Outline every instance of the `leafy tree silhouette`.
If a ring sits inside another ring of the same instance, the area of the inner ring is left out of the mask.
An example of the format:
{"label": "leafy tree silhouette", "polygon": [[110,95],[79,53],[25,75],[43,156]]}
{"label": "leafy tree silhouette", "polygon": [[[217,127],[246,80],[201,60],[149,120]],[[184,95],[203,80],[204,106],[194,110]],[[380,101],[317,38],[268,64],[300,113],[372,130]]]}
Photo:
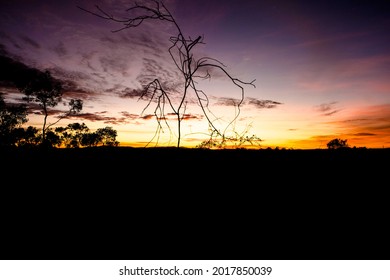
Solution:
{"label": "leafy tree silhouette", "polygon": [[328,142],[327,145],[328,149],[334,149],[347,148],[350,146],[347,143],[347,139],[343,140],[339,138],[335,138]]}
{"label": "leafy tree silhouette", "polygon": [[0,146],[13,146],[16,144],[20,131],[18,130],[20,126],[28,121],[27,114],[27,109],[25,104],[15,105],[7,105],[4,100],[0,92]]}
{"label": "leafy tree silhouette", "polygon": [[42,139],[40,132],[37,128],[32,126],[28,126],[26,129],[22,128],[18,128],[17,131],[17,144],[15,144],[19,147],[34,147],[38,146],[41,142],[41,137]]}
{"label": "leafy tree silhouette", "polygon": [[65,127],[58,127],[54,130],[59,136],[60,134],[61,144],[62,144],[67,148],[76,148],[80,147],[83,135],[89,133],[89,129],[85,123],[79,124],[81,123],[73,123],[69,124]]}
{"label": "leafy tree silhouette", "polygon": [[119,142],[117,141],[116,140],[117,135],[117,131],[115,130],[111,127],[107,126],[108,127],[97,129],[96,133],[98,141],[98,143],[100,143],[104,146],[118,146]]}
{"label": "leafy tree silhouette", "polygon": [[[96,12],[78,6],[81,10],[103,19],[123,24],[124,26],[112,32],[117,32],[129,28],[138,27],[146,20],[164,21],[174,25],[178,35],[170,37],[171,45],[168,50],[170,56],[175,66],[182,76],[182,93],[179,101],[176,105],[173,100],[174,92],[166,83],[158,78],[152,79],[143,86],[140,99],[145,98],[149,100],[142,113],[153,103],[155,103],[154,114],[157,121],[157,128],[153,138],[149,141],[148,146],[155,138],[159,139],[160,133],[163,132],[163,121],[172,134],[167,118],[166,107],[170,108],[175,116],[177,123],[177,147],[180,147],[182,134],[181,129],[181,125],[186,115],[186,107],[189,100],[190,93],[193,93],[211,129],[211,135],[217,135],[223,138],[227,128],[235,122],[240,113],[240,107],[244,99],[244,86],[249,85],[255,87],[254,80],[250,82],[246,82],[234,77],[226,70],[226,66],[218,60],[210,57],[204,57],[196,58],[193,53],[193,49],[198,45],[203,43],[203,37],[199,36],[194,39],[190,37],[186,37],[172,14],[162,1],[153,0],[146,4],[140,4],[136,3],[126,10],[129,14],[128,18],[117,18],[107,12],[96,5]],[[236,86],[240,89],[241,97],[235,106],[238,108],[233,118],[222,133],[215,125],[211,118],[212,114],[209,108],[209,99],[207,94],[197,86],[199,79],[211,79],[211,70],[218,70]]]}
{"label": "leafy tree silhouette", "polygon": [[24,100],[28,102],[35,102],[41,107],[43,111],[44,117],[42,128],[42,140],[41,144],[45,146],[45,145],[50,144],[46,142],[46,130],[51,126],[57,123],[62,119],[67,116],[71,114],[76,114],[82,110],[82,100],[78,99],[72,99],[69,103],[69,111],[62,115],[58,117],[57,121],[51,124],[47,125],[47,118],[49,114],[48,107],[55,107],[62,100],[63,90],[61,82],[55,79],[51,76],[50,72],[46,70],[45,72],[36,71],[29,81],[20,85],[18,85],[18,89],[25,94]]}
{"label": "leafy tree silhouette", "polygon": [[99,135],[95,132],[91,132],[89,133],[83,133],[80,142],[81,140],[81,146],[88,147],[94,147],[98,146],[100,139]]}
{"label": "leafy tree silhouette", "polygon": [[117,133],[118,132],[111,127],[99,128],[94,132],[91,132],[85,123],[72,123],[64,127],[58,127],[55,129],[55,133],[60,139],[59,143],[60,147],[62,145],[67,148],[92,147],[100,145],[105,146],[118,146],[120,142],[116,141]]}

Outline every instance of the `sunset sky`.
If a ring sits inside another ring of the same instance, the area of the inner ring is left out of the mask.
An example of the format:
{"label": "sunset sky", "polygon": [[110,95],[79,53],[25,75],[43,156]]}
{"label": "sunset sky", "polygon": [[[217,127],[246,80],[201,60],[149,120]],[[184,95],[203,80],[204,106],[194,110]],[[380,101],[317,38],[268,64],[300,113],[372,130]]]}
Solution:
{"label": "sunset sky", "polygon": [[[262,139],[261,147],[279,147],[297,149],[326,148],[326,143],[335,138],[347,139],[350,146],[373,148],[390,147],[390,1],[318,1],[206,0],[167,0],[163,2],[173,15],[185,36],[193,38],[204,36],[203,43],[194,48],[194,57],[210,57],[221,61],[232,76],[246,82],[254,81],[255,87],[244,85],[245,97],[238,120],[225,133],[244,132]],[[168,21],[146,21],[138,27],[111,32],[122,27],[119,23],[107,21],[81,10],[78,6],[95,12],[95,4],[114,16],[125,17],[127,8],[133,5],[133,0],[78,0],[60,1],[38,0],[13,0],[0,2],[0,53],[33,68],[50,71],[53,76],[65,82],[64,100],[80,98],[85,104],[79,115],[59,121],[58,126],[65,126],[69,123],[83,122],[92,130],[108,126],[117,130],[120,146],[143,146],[151,140],[157,127],[153,104],[143,112],[149,101],[140,99],[137,94],[143,81],[157,77],[179,88],[183,82],[168,53],[171,37],[178,33]],[[198,87],[209,97],[214,125],[223,130],[234,117],[237,109],[232,105],[241,98],[241,90],[218,71],[213,71],[209,80],[199,81]],[[182,124],[182,146],[195,146],[207,139],[208,129],[207,122],[196,103],[188,102],[186,113],[188,117]],[[6,102],[20,102],[22,95],[8,83],[3,82],[0,89]],[[159,145],[176,145],[175,119],[168,116],[173,135],[165,128]],[[28,125],[41,126],[44,116],[30,113]],[[53,108],[48,122],[54,122],[61,106]]]}

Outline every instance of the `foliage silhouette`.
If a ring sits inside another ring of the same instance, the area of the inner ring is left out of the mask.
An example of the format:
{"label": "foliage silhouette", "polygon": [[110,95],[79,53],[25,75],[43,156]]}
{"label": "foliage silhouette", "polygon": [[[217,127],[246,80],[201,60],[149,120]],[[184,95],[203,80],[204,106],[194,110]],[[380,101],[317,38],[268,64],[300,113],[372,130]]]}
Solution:
{"label": "foliage silhouette", "polygon": [[71,99],[68,104],[69,110],[62,113],[56,116],[57,120],[49,124],[46,122],[49,115],[49,107],[56,107],[62,99],[64,90],[62,81],[52,77],[49,71],[42,72],[40,69],[32,68],[15,60],[8,54],[2,50],[0,45],[0,82],[5,85],[18,89],[20,93],[26,95],[21,99],[28,102],[35,102],[41,107],[44,115],[43,129],[39,130],[37,127],[31,126],[24,128],[23,125],[28,122],[28,117],[29,111],[26,103],[13,105],[7,104],[3,98],[6,94],[0,92],[0,147],[19,147],[28,148],[41,146],[46,148],[57,147],[81,147],[108,146],[118,146],[120,142],[116,141],[117,133],[112,127],[99,128],[94,132],[90,132],[88,128],[85,124],[69,124],[66,128],[60,127],[53,128],[60,120],[67,117],[78,113],[82,110],[83,104],[82,100],[78,99]]}
{"label": "foliage silhouette", "polygon": [[55,107],[62,100],[63,90],[61,82],[57,80],[52,77],[49,71],[41,72],[37,71],[33,77],[25,83],[17,85],[19,90],[25,94],[24,100],[28,102],[34,102],[38,104],[42,109],[44,117],[42,128],[42,139],[41,143],[43,146],[47,145],[46,140],[46,132],[49,127],[57,123],[62,119],[67,116],[78,113],[82,110],[82,100],[78,99],[76,100],[72,99],[68,104],[69,108],[69,111],[62,115],[58,117],[57,121],[48,125],[47,120],[49,114],[48,107]]}
{"label": "foliage silhouette", "polygon": [[347,143],[347,139],[343,140],[339,138],[335,138],[328,142],[327,145],[328,149],[334,149],[347,148],[350,146]]}
{"label": "foliage silhouette", "polygon": [[[112,32],[117,32],[129,28],[139,27],[144,21],[151,20],[165,21],[173,25],[177,31],[177,35],[170,37],[171,45],[168,50],[170,56],[176,68],[182,74],[182,93],[178,104],[174,104],[173,97],[174,91],[163,81],[158,78],[154,78],[144,84],[140,99],[145,98],[149,100],[142,113],[154,102],[155,103],[154,114],[157,121],[157,128],[153,137],[147,145],[157,138],[157,144],[160,135],[163,131],[163,122],[167,127],[172,134],[172,132],[166,117],[167,116],[166,107],[170,108],[175,116],[177,123],[177,147],[180,147],[182,135],[181,128],[182,122],[185,118],[187,105],[189,101],[190,94],[193,93],[197,102],[201,109],[211,129],[212,139],[216,136],[224,138],[227,130],[238,117],[240,113],[240,107],[244,99],[244,86],[250,85],[254,87],[254,80],[250,82],[246,82],[234,77],[226,70],[226,66],[218,60],[210,57],[204,57],[196,58],[193,53],[194,48],[200,44],[203,44],[203,37],[199,36],[194,39],[190,37],[186,37],[172,14],[162,1],[154,0],[147,2],[151,4],[140,4],[136,3],[126,10],[129,14],[128,19],[117,18],[107,12],[96,5],[96,12],[78,6],[80,9],[100,18],[122,24],[124,26]],[[241,95],[239,102],[235,105],[238,109],[233,119],[222,132],[215,126],[214,122],[211,118],[213,115],[209,108],[209,99],[207,94],[197,86],[199,80],[211,79],[211,70],[218,70],[236,86],[240,89]]]}
{"label": "foliage silhouette", "polygon": [[18,137],[19,131],[20,126],[28,121],[27,114],[27,109],[25,104],[15,105],[7,105],[4,100],[0,92],[0,146],[14,146],[17,141]]}
{"label": "foliage silhouette", "polygon": [[83,123],[72,123],[64,127],[57,127],[54,132],[59,136],[60,140],[60,146],[64,146],[66,148],[92,147],[100,146],[118,146],[120,142],[116,141],[117,131],[111,127],[99,128],[94,132],[90,132],[89,128]]}
{"label": "foliage silhouette", "polygon": [[[46,129],[46,144],[45,148],[70,148],[91,147],[104,146],[115,147],[119,145],[119,141],[116,140],[117,135],[117,131],[111,127],[99,128],[94,132],[90,132],[89,128],[83,123],[72,123],[64,127],[57,127],[54,129],[50,128]],[[25,129],[21,127],[16,128],[11,132],[6,132],[2,134],[0,138],[2,146],[27,147],[36,147],[41,146],[42,135],[42,131],[32,126],[30,126]],[[12,137],[13,145],[6,145],[2,142]]]}
{"label": "foliage silhouette", "polygon": [[97,142],[102,144],[104,146],[118,146],[119,142],[117,141],[116,140],[117,135],[117,131],[112,128],[112,127],[107,126],[103,128],[98,128],[94,134],[96,137]]}

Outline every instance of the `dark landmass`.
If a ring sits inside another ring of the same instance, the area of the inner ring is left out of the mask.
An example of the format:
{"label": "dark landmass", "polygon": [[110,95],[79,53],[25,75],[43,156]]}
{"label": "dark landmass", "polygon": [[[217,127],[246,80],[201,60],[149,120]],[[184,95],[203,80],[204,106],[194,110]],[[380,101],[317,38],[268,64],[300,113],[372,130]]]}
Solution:
{"label": "dark landmass", "polygon": [[[285,187],[289,186],[304,187],[327,185],[331,187],[356,187],[364,184],[372,187],[381,186],[388,180],[387,176],[390,157],[390,149],[371,149],[361,148],[302,150],[278,150],[266,149],[254,150],[244,149],[218,150],[175,148],[141,148],[119,147],[96,147],[92,148],[52,149],[47,150],[35,149],[24,149],[0,150],[4,174],[17,174],[16,179],[20,180],[20,184],[28,184],[29,176],[43,176],[48,181],[57,179],[61,177],[74,177],[78,179],[71,185],[88,184],[98,186],[108,184],[112,185],[137,184],[146,186],[171,185],[179,186],[189,184],[194,185],[198,188],[210,187],[251,186],[274,186]],[[43,181],[39,184],[44,185]]]}
{"label": "dark landmass", "polygon": [[96,172],[105,170],[113,173],[106,173],[107,177],[115,175],[121,176],[121,171],[126,171],[129,176],[133,171],[149,173],[157,173],[170,172],[166,175],[184,176],[199,175],[205,176],[214,174],[222,177],[223,174],[231,178],[247,176],[253,179],[260,175],[263,169],[278,174],[297,172],[296,176],[310,176],[310,172],[324,177],[340,175],[340,179],[347,174],[352,177],[366,172],[375,172],[379,177],[381,172],[386,172],[390,158],[390,149],[371,149],[361,148],[301,150],[278,150],[266,149],[252,150],[246,149],[216,150],[177,148],[141,148],[119,147],[96,147],[92,148],[52,149],[47,150],[35,149],[24,149],[0,150],[1,158],[8,168],[14,168],[23,172],[28,172],[32,169],[60,172],[65,172],[69,171],[80,172],[86,176],[92,178]]}
{"label": "dark landmass", "polygon": [[35,149],[1,150],[2,171],[3,233],[5,245],[2,249],[2,259],[135,259],[389,259],[390,245],[388,237],[388,197],[390,149],[287,150],[211,150],[164,148],[101,147],[97,148],[43,150]]}

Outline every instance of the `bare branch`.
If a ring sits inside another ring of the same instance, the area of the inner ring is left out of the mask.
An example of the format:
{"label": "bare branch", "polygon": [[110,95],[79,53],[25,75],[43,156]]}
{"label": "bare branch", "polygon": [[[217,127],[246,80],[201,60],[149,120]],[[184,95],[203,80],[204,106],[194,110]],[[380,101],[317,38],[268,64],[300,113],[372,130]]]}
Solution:
{"label": "bare branch", "polygon": [[90,11],[80,7],[79,8],[91,14],[103,19],[119,23],[124,26],[112,32],[117,32],[129,28],[140,26],[145,20],[158,20],[167,22],[173,24],[178,34],[169,38],[171,45],[168,49],[169,54],[173,62],[177,69],[182,75],[183,81],[182,87],[183,91],[178,105],[174,105],[171,96],[172,92],[161,83],[159,79],[154,79],[143,86],[143,93],[141,98],[148,97],[149,99],[147,105],[143,108],[142,115],[152,104],[155,104],[154,114],[157,121],[157,127],[155,135],[153,138],[158,137],[162,129],[162,120],[170,131],[170,127],[166,116],[165,107],[167,104],[169,108],[175,114],[178,127],[177,147],[180,147],[181,135],[181,123],[184,119],[187,101],[190,93],[194,94],[203,113],[208,122],[213,134],[222,135],[219,129],[217,129],[210,117],[215,117],[209,109],[209,100],[207,94],[202,90],[197,88],[197,79],[210,79],[211,75],[209,69],[215,69],[219,70],[231,81],[233,85],[239,88],[241,95],[240,101],[237,105],[237,111],[234,118],[228,125],[225,130],[235,122],[239,115],[245,92],[244,86],[254,86],[255,79],[249,83],[232,76],[226,69],[227,68],[223,63],[216,59],[208,57],[202,57],[197,60],[193,53],[194,48],[200,44],[204,44],[203,40],[203,36],[197,36],[194,40],[190,37],[185,37],[181,29],[173,16],[162,1],[153,0],[148,4],[140,4],[136,3],[131,7],[126,10],[130,15],[124,19],[118,19],[96,5],[96,12]]}

